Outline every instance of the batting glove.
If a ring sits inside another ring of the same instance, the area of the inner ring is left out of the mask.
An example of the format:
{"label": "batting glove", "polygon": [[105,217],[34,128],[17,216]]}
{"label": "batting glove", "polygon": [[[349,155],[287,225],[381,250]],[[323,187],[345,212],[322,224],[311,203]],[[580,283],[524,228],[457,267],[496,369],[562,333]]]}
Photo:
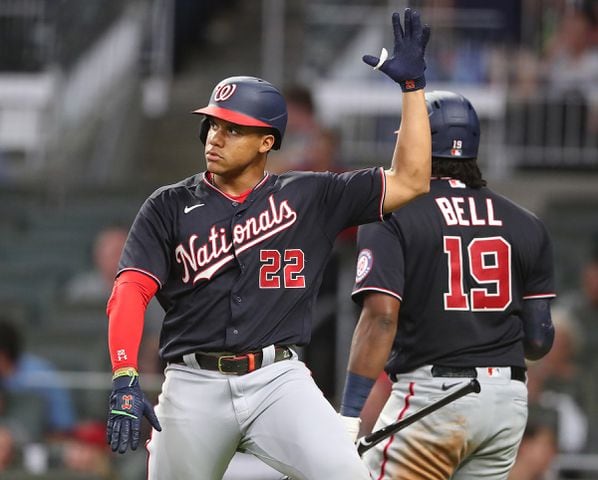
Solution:
{"label": "batting glove", "polygon": [[152,406],[143,393],[139,385],[139,376],[133,368],[123,374],[117,375],[113,378],[113,385],[109,405],[109,412],[107,424],[107,441],[113,452],[125,453],[130,443],[131,450],[137,450],[140,438],[141,419],[144,415],[154,429],[161,432],[161,427]]}
{"label": "batting glove", "polygon": [[359,417],[352,417],[341,415],[339,415],[353,443],[355,443],[357,440],[360,428],[361,420]]}
{"label": "batting glove", "polygon": [[389,59],[387,50],[383,48],[379,58],[371,55],[363,55],[363,61],[374,68],[380,70],[400,85],[403,92],[413,91],[424,88],[426,84],[424,73],[426,66],[424,58],[425,49],[430,36],[430,27],[426,25],[422,26],[419,13],[408,8],[404,12],[404,29],[402,28],[399,13],[393,13],[392,18],[394,37],[394,54]]}

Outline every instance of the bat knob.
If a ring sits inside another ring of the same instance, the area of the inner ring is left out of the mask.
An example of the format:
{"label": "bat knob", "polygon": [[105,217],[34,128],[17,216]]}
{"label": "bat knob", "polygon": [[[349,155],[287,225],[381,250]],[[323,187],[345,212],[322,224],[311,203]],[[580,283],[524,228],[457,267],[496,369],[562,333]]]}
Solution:
{"label": "bat knob", "polygon": [[481,389],[481,386],[478,380],[476,379],[472,379],[470,383],[472,388],[472,391],[475,393],[480,393]]}

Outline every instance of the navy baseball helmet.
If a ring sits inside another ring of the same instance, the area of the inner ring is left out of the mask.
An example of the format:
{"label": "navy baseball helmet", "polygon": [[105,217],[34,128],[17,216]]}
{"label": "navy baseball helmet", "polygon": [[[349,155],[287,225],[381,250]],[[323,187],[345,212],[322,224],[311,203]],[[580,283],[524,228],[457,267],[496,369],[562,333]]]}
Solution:
{"label": "navy baseball helmet", "polygon": [[[279,149],[283,138],[287,122],[287,112],[286,101],[278,89],[268,82],[259,78],[247,76],[228,77],[217,84],[212,93],[208,105],[192,112],[218,118],[238,125],[273,128],[275,137],[275,142],[272,148]],[[202,123],[200,131],[201,141],[205,144],[209,127],[207,117]]]}
{"label": "navy baseball helmet", "polygon": [[432,137],[432,157],[459,159],[468,159],[477,158],[480,136],[480,126],[477,114],[469,101],[462,95],[447,91],[433,91],[425,94],[429,117]]}

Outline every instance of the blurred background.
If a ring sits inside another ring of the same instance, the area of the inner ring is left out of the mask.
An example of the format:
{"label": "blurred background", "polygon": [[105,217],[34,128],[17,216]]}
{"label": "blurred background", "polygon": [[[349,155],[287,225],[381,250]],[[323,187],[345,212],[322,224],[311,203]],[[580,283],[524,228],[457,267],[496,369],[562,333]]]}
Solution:
{"label": "blurred background", "polygon": [[[426,0],[0,0],[0,477],[8,479],[145,479],[144,449],[124,457],[111,454],[104,445],[104,427],[110,383],[105,306],[126,232],[143,200],[158,186],[173,183],[205,168],[198,119],[189,112],[206,103],[216,82],[230,75],[252,75],[265,78],[285,91],[289,104],[289,123],[282,150],[270,156],[270,171],[297,169],[336,171],[390,163],[401,106],[401,92],[392,81],[362,63],[361,55],[392,47],[391,12],[415,6],[433,30],[426,54],[428,89],[456,90],[470,99],[483,122],[479,162],[490,187],[543,217],[554,241],[558,294],[554,313],[558,339],[548,357],[529,366],[530,420],[512,479],[598,479],[598,275],[598,0]],[[325,276],[315,318],[312,344],[300,352],[327,398],[338,407],[351,337],[358,313],[349,298],[354,276],[354,230],[340,236]],[[156,399],[162,377],[157,347],[162,311],[152,303],[148,311],[140,360],[142,387]],[[241,455],[233,461],[227,480],[279,478]]]}

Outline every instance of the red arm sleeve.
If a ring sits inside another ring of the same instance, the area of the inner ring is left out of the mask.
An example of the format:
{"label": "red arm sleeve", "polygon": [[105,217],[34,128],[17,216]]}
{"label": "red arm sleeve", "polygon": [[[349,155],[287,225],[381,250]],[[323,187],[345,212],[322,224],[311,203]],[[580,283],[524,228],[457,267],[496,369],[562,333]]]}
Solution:
{"label": "red arm sleeve", "polygon": [[113,372],[119,368],[128,367],[137,368],[138,351],[142,336],[145,311],[149,302],[158,290],[158,284],[149,276],[137,271],[128,270],[119,275],[115,281],[112,293],[107,303],[107,313],[109,321],[108,336],[109,349]]}

